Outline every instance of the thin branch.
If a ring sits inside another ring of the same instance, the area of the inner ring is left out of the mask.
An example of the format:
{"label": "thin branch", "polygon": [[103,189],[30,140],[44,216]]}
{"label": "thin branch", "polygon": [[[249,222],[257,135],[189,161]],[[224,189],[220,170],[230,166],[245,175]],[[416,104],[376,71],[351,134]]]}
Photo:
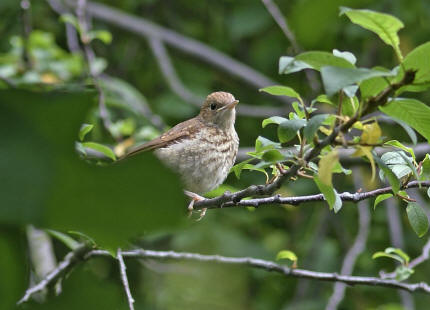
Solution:
{"label": "thin branch", "polygon": [[[219,201],[224,199],[224,197],[231,197],[236,193],[225,193],[225,194],[215,198],[200,200],[202,201],[195,202],[194,207],[195,211],[203,208],[210,209],[233,207],[259,207],[265,205],[284,204],[296,206],[305,203],[320,201],[324,201],[325,199],[322,193],[318,194],[302,196],[284,197],[278,194],[270,197],[258,198],[235,201],[226,201],[220,204]],[[344,192],[339,194],[339,198],[343,201],[357,202],[378,196],[379,195],[389,193],[393,193],[391,187],[386,187],[366,192],[355,192],[357,193]],[[411,181],[404,186],[403,189],[422,187],[422,188],[426,188],[430,187],[430,181]],[[250,195],[260,194],[258,187],[254,185],[249,188]]]}
{"label": "thin branch", "polygon": [[[280,188],[284,182],[297,175],[297,173],[305,163],[310,161],[317,157],[323,148],[332,144],[340,133],[346,133],[355,123],[360,118],[357,114],[346,122],[337,126],[333,129],[331,134],[324,139],[315,143],[314,147],[301,159],[297,163],[292,165],[285,173],[281,175],[272,183],[265,185],[252,185],[245,189],[234,193],[225,193],[222,195],[214,198],[197,201],[194,205],[194,209],[201,209],[208,206],[217,207],[232,206],[241,203],[250,206],[249,202],[253,200],[240,201],[245,198],[256,195],[270,195]],[[396,83],[390,85],[376,96],[370,98],[366,103],[366,107],[362,110],[362,115],[366,115],[380,105],[384,105],[387,101],[389,96],[396,90],[404,85],[408,85],[414,81],[416,72],[414,71],[406,71],[402,80]],[[256,207],[260,204],[282,203],[279,195],[271,197],[259,199],[252,202]]]}
{"label": "thin branch", "polygon": [[130,310],[134,310],[134,302],[135,302],[131,294],[131,293],[127,276],[126,271],[126,267],[123,259],[123,255],[121,250],[122,249],[118,248],[117,253],[117,257],[119,264],[121,278],[127,298],[128,303],[129,307]]}
{"label": "thin branch", "polygon": [[82,261],[83,257],[89,252],[91,248],[85,244],[79,247],[73,251],[68,253],[64,258],[57,266],[57,267],[45,276],[40,282],[33,286],[27,289],[24,295],[17,303],[18,305],[28,301],[33,295],[44,290],[44,289],[53,285],[68,272],[78,263]]}
{"label": "thin branch", "polygon": [[[294,269],[265,260],[247,257],[228,257],[217,255],[206,255],[191,253],[182,253],[171,251],[157,251],[138,249],[137,250],[123,251],[121,256],[132,258],[144,258],[183,260],[187,260],[203,262],[208,262],[249,266],[264,270],[277,272],[289,277],[300,278],[304,278],[323,281],[334,282],[340,282],[351,285],[362,285],[379,286],[397,288],[412,292],[421,292],[430,293],[430,286],[424,282],[416,283],[406,283],[393,280],[386,280],[374,277],[351,276],[332,273],[319,272],[301,269]],[[103,250],[93,250],[86,255],[86,259],[95,256],[102,256],[111,257],[110,253]]]}
{"label": "thin branch", "polygon": [[31,4],[30,0],[21,0],[20,3],[21,11],[22,15],[23,37],[23,50],[22,59],[25,66],[28,69],[32,67],[32,60],[30,56],[29,47],[29,38],[32,30],[31,11]]}
{"label": "thin branch", "polygon": [[[362,201],[358,204],[358,213],[359,217],[358,222],[359,222],[357,235],[352,246],[347,253],[343,261],[341,270],[341,274],[347,275],[351,275],[353,271],[356,261],[359,255],[364,251],[368,236],[369,232],[370,224],[370,220],[369,203]],[[337,282],[334,286],[334,290],[332,294],[326,307],[326,310],[333,310],[337,309],[345,294],[346,286],[344,283]],[[359,171],[353,171],[354,179],[354,184],[355,188],[363,188],[361,177]]]}
{"label": "thin branch", "polygon": [[[263,4],[265,5],[267,9],[286,37],[290,42],[294,52],[296,54],[300,53],[302,50],[297,41],[293,33],[289,27],[286,18],[282,13],[277,5],[271,0],[262,0]],[[310,70],[305,70],[305,75],[309,82],[311,88],[313,92],[317,92],[320,88],[320,84],[314,71]]]}
{"label": "thin branch", "polygon": [[[261,88],[278,83],[247,65],[238,61],[223,53],[214,49],[209,46],[198,41],[151,22],[144,18],[125,13],[108,6],[99,3],[89,2],[87,8],[87,12],[95,18],[134,33],[145,38],[157,38],[167,44],[181,51],[208,63],[230,74],[239,78],[254,87]],[[291,103],[293,99],[282,96],[274,98],[285,103]],[[68,3],[75,6],[75,1],[68,1]]]}
{"label": "thin branch", "polygon": [[[93,82],[95,88],[98,94],[98,98],[99,114],[104,126],[108,133],[112,135],[110,130],[111,124],[108,111],[106,107],[105,100],[105,95],[103,90],[99,83],[98,78],[98,74],[95,70],[95,54],[91,47],[91,43],[88,37],[89,25],[88,27],[86,12],[87,4],[87,0],[77,0],[76,13],[81,29],[81,40],[83,47],[85,58],[87,62],[90,76]],[[111,136],[116,140],[117,140],[115,136]]]}

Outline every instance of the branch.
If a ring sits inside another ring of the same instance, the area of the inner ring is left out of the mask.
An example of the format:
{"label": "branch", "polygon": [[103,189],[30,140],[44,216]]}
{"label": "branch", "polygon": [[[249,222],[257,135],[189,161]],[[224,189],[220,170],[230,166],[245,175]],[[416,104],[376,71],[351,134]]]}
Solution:
{"label": "branch", "polygon": [[134,302],[135,302],[131,294],[131,293],[126,272],[126,267],[123,259],[123,255],[121,250],[120,247],[117,251],[117,257],[119,264],[121,278],[126,294],[129,307],[130,310],[134,310]]}
{"label": "branch", "polygon": [[[191,253],[182,253],[171,251],[157,251],[138,249],[139,250],[123,251],[121,256],[132,258],[143,258],[185,260],[228,264],[243,265],[265,270],[277,272],[289,277],[310,279],[333,282],[340,282],[351,285],[362,285],[379,286],[397,288],[412,292],[421,292],[430,293],[430,286],[424,282],[416,283],[405,283],[394,280],[386,280],[374,277],[367,277],[340,275],[336,273],[330,273],[318,272],[301,269],[294,269],[265,260],[247,257],[240,257],[238,258],[215,255],[206,255]],[[90,258],[94,256],[102,256],[111,257],[109,252],[102,250],[93,250],[86,255],[85,258]]]}
{"label": "branch", "polygon": [[[297,206],[304,203],[319,201],[324,201],[325,199],[322,193],[318,194],[302,196],[288,197],[283,197],[278,194],[270,197],[258,198],[236,201],[226,201],[219,204],[219,201],[226,199],[223,197],[234,197],[235,193],[232,194],[227,192],[225,194],[215,198],[205,199],[194,203],[194,210],[203,209],[211,209],[233,207],[257,207],[265,205],[282,204]],[[375,197],[382,194],[393,193],[391,187],[386,187],[366,192],[358,192],[354,193],[346,192],[340,193],[339,196],[342,201],[358,202],[364,200]],[[404,189],[421,187],[430,188],[430,181],[412,181],[401,187]],[[259,186],[253,185],[248,188],[250,195],[260,194],[259,190]]]}
{"label": "branch", "polygon": [[[173,47],[216,67],[230,74],[239,78],[254,87],[261,88],[278,83],[263,74],[223,53],[214,49],[207,45],[169,29],[165,28],[147,20],[147,19],[128,14],[99,3],[89,2],[86,10],[95,18],[116,26],[145,38],[156,38]],[[285,103],[291,103],[293,99],[281,96],[275,98]],[[75,1],[68,0],[68,4],[75,5]],[[286,108],[281,111],[287,112]]]}
{"label": "branch", "polygon": [[[236,205],[243,203],[248,206],[251,200],[241,201],[244,198],[256,195],[269,195],[279,189],[284,182],[295,176],[300,169],[305,163],[310,161],[317,157],[323,148],[332,144],[340,133],[346,133],[359,119],[359,115],[356,114],[346,122],[337,126],[333,129],[331,134],[321,141],[318,141],[310,151],[297,163],[292,165],[286,172],[282,174],[272,183],[265,185],[252,185],[245,189],[234,193],[227,192],[220,196],[214,198],[201,200],[194,203],[194,209],[201,209],[208,206],[216,207],[220,207]],[[390,85],[376,96],[369,99],[366,106],[363,110],[362,115],[368,114],[373,109],[380,105],[384,105],[387,101],[388,97],[396,90],[403,86],[412,83],[415,78],[416,71],[406,71],[402,80],[396,83]],[[254,206],[261,204],[276,203],[282,203],[281,197],[278,195],[272,197],[253,200]]]}
{"label": "branch", "polygon": [[[358,222],[359,222],[357,235],[352,246],[347,253],[344,259],[341,270],[341,274],[347,275],[351,275],[357,259],[360,254],[364,251],[368,236],[369,232],[370,224],[370,220],[369,203],[365,203],[361,202],[358,206],[358,213],[359,217]],[[333,310],[337,309],[345,294],[346,284],[337,282],[334,286],[334,290],[332,294],[326,307],[326,310]],[[361,177],[359,171],[353,171],[354,179],[354,184],[356,188],[363,188]]]}
{"label": "branch", "polygon": [[35,293],[41,292],[45,289],[53,285],[62,277],[69,271],[78,263],[82,261],[84,256],[89,252],[91,248],[85,244],[80,246],[73,251],[68,253],[62,261],[58,264],[56,268],[46,275],[40,282],[33,286],[27,289],[24,295],[17,303],[18,305],[28,301]]}

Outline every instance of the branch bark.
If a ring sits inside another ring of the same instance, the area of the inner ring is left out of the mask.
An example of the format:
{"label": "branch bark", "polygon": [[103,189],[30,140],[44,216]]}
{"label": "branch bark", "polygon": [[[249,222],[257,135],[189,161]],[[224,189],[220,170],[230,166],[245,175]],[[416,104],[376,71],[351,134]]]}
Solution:
{"label": "branch bark", "polygon": [[[123,251],[121,256],[129,258],[142,258],[182,260],[186,260],[227,264],[244,265],[256,268],[280,273],[288,277],[299,278],[304,278],[332,282],[340,282],[351,285],[362,285],[379,286],[397,288],[412,292],[424,292],[430,294],[430,286],[424,282],[416,283],[405,283],[394,280],[385,280],[380,278],[342,275],[335,273],[331,273],[319,272],[301,269],[294,269],[265,260],[247,257],[228,257],[217,255],[206,255],[191,253],[183,253],[171,251],[157,251],[138,249],[137,250]],[[93,250],[84,257],[88,259],[95,256],[102,256],[111,257],[109,252],[102,250]]]}
{"label": "branch bark", "polygon": [[130,310],[134,310],[134,304],[135,300],[133,298],[131,293],[127,276],[126,271],[126,266],[124,262],[123,257],[122,250],[119,248],[117,251],[117,257],[119,264],[121,279],[126,294],[129,307]]}

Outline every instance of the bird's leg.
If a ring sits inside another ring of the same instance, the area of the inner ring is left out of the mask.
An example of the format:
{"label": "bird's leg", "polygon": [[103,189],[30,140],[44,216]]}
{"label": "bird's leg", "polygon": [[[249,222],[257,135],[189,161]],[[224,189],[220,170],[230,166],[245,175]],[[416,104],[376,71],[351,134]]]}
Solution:
{"label": "bird's leg", "polygon": [[[194,208],[194,203],[197,201],[201,201],[206,199],[206,198],[195,193],[185,190],[184,191],[185,195],[191,198],[191,200],[188,206],[188,216],[190,217]],[[200,211],[200,217],[196,220],[199,221],[205,216],[207,208],[204,208],[198,211]]]}

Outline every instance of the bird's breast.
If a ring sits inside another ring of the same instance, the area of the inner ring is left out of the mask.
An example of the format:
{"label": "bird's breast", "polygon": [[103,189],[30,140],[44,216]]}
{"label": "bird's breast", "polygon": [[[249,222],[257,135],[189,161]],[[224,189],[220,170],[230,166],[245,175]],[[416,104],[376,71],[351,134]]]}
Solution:
{"label": "bird's breast", "polygon": [[210,191],[218,186],[224,181],[235,161],[239,143],[238,137],[234,129],[230,132],[225,132],[219,129],[209,128],[211,129],[202,130],[191,137],[179,140],[175,143],[155,151],[156,155],[171,168],[179,173],[187,190],[197,193],[204,193]]}

